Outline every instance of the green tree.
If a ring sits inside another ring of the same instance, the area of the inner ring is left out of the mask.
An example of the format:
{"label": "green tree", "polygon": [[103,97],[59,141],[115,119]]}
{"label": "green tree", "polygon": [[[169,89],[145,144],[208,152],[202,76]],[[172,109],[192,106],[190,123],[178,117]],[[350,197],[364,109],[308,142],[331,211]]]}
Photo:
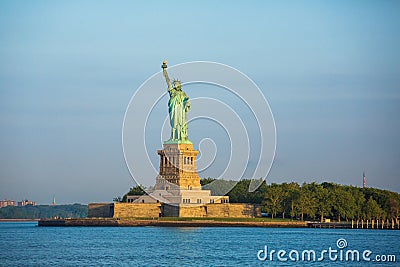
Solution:
{"label": "green tree", "polygon": [[313,218],[315,217],[316,202],[311,190],[310,190],[308,185],[304,182],[300,190],[300,196],[298,201],[297,204],[298,209],[300,213],[301,218],[302,222],[304,220],[304,216],[305,214]]}
{"label": "green tree", "polygon": [[379,205],[373,198],[374,197],[370,196],[364,207],[364,212],[367,220],[368,219],[377,219],[381,218],[384,213],[380,206]]}
{"label": "green tree", "polygon": [[284,191],[283,191],[281,186],[273,183],[272,185],[268,187],[266,193],[265,192],[264,204],[266,211],[270,213],[272,217],[272,218],[276,217],[277,213],[282,210],[282,201],[284,198]]}
{"label": "green tree", "polygon": [[310,190],[311,190],[317,204],[316,207],[316,213],[320,218],[321,223],[324,219],[324,216],[329,216],[331,215],[332,205],[333,205],[332,200],[332,193],[321,185],[316,183],[312,183],[311,185],[310,183]]}
{"label": "green tree", "polygon": [[334,212],[337,217],[337,218],[340,223],[341,218],[343,218],[347,220],[350,218],[354,218],[354,211],[356,208],[355,200],[353,196],[350,192],[346,190],[346,188],[342,186],[343,187],[336,187],[333,192],[334,196],[334,201],[333,206]]}
{"label": "green tree", "polygon": [[289,214],[292,219],[297,215],[295,207],[298,200],[300,196],[300,187],[297,183],[293,182],[291,183],[284,183],[282,184],[282,188],[284,192],[284,196],[282,206],[282,217],[285,218],[285,214]]}
{"label": "green tree", "polygon": [[249,188],[251,181],[252,180],[244,179],[244,180],[240,180],[232,189],[227,195],[229,196],[231,204],[232,203],[244,203],[261,204],[264,198],[265,193],[267,189],[267,186],[264,180],[257,189],[253,192],[249,192]]}
{"label": "green tree", "polygon": [[228,194],[231,203],[248,203],[247,200],[248,202],[247,196],[249,192],[248,193],[248,188],[250,181],[251,180],[241,180],[236,184]]}
{"label": "green tree", "polygon": [[399,203],[395,198],[391,198],[389,201],[390,210],[389,215],[390,218],[398,218],[399,216]]}
{"label": "green tree", "polygon": [[366,199],[368,199],[371,197],[376,201],[383,211],[382,217],[383,219],[392,217],[391,216],[391,210],[393,203],[394,202],[391,203],[390,199],[399,200],[399,194],[394,192],[391,192],[387,190],[383,190],[374,188],[363,188],[362,190],[364,194]]}
{"label": "green tree", "polygon": [[130,187],[130,191],[124,195],[121,201],[122,202],[126,202],[127,200],[127,196],[138,195],[143,195],[147,193],[141,188],[143,187],[139,186],[136,186],[131,188]]}
{"label": "green tree", "polygon": [[366,201],[364,195],[361,191],[360,188],[353,187],[352,186],[350,191],[354,199],[355,206],[354,213],[354,219],[356,219],[360,220],[364,217],[364,213],[363,208],[365,204]]}
{"label": "green tree", "polygon": [[202,178],[200,181],[201,186],[203,186],[207,184],[209,184],[217,179],[209,177],[207,178]]}
{"label": "green tree", "polygon": [[296,217],[298,214],[298,209],[296,208],[300,199],[301,189],[299,184],[295,183],[291,183],[289,189],[288,199],[290,200],[290,215],[292,219]]}

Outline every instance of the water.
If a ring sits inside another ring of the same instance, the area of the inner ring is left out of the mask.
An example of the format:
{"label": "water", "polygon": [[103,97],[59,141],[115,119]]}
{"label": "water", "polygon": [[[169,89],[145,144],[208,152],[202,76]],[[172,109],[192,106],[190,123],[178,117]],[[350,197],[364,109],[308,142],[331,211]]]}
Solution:
{"label": "water", "polygon": [[[128,266],[291,266],[295,265],[300,266],[400,266],[400,231],[384,230],[296,229],[264,228],[184,228],[148,227],[38,227],[36,222],[11,223],[1,222],[0,227],[0,266]],[[272,249],[287,251],[286,258],[291,250],[303,251],[307,249],[316,251],[318,258],[323,249],[333,248],[340,251],[337,246],[337,241],[340,237],[347,241],[347,247],[341,251],[357,249],[361,253],[367,249],[372,251],[371,260],[377,255],[396,255],[396,262],[379,263],[371,261],[349,262],[337,260],[332,262],[326,254],[323,261],[295,261],[279,262],[275,252],[273,260],[259,261],[256,253],[267,245],[269,253]]]}

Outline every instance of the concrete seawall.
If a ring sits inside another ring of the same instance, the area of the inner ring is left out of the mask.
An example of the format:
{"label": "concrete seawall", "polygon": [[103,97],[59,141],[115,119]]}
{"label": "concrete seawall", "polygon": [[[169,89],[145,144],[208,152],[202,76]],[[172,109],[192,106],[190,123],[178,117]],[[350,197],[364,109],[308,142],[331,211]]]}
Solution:
{"label": "concrete seawall", "polygon": [[103,227],[141,227],[145,226],[166,227],[247,227],[292,228],[323,228],[346,229],[370,229],[399,230],[399,227],[365,228],[357,228],[350,223],[340,223],[336,222],[328,223],[311,222],[291,221],[254,221],[238,220],[234,221],[230,220],[224,220],[223,218],[207,219],[186,218],[181,220],[167,219],[162,220],[154,219],[141,219],[127,218],[123,219],[111,218],[85,218],[81,219],[42,219],[38,222],[38,226],[45,227],[65,227],[74,226]]}
{"label": "concrete seawall", "polygon": [[184,220],[180,221],[168,220],[146,220],[124,219],[117,219],[111,218],[107,219],[99,218],[89,218],[87,219],[43,219],[38,222],[38,226],[59,226],[63,227],[70,226],[111,226],[118,227],[116,226],[128,227],[149,226],[172,227],[264,227],[287,228],[304,228],[308,227],[307,222],[275,222],[253,221],[229,221],[207,220]]}

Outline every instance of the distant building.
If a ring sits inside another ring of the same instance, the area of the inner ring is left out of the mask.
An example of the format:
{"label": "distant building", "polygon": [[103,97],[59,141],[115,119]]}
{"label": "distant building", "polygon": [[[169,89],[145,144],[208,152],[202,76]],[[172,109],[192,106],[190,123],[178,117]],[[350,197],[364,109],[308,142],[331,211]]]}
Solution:
{"label": "distant building", "polygon": [[19,202],[18,201],[18,205],[19,207],[31,205],[32,206],[36,206],[36,202],[35,201],[31,201],[31,200],[26,199],[24,200],[23,200]]}
{"label": "distant building", "polygon": [[8,206],[16,206],[16,202],[14,200],[10,200],[4,199],[5,200],[1,200],[0,203],[0,208]]}
{"label": "distant building", "polygon": [[53,199],[52,206],[56,206],[56,199],[54,194]]}
{"label": "distant building", "polygon": [[366,188],[367,187],[366,180],[365,172],[363,172],[363,188]]}

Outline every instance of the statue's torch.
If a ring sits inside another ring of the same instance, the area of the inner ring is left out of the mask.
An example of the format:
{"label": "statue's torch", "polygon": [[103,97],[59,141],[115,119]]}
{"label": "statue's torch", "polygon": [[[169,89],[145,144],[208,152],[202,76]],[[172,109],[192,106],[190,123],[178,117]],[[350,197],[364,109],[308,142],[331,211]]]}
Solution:
{"label": "statue's torch", "polygon": [[165,78],[169,88],[173,88],[172,87],[169,77],[168,76],[167,70],[166,72],[167,66],[167,60],[164,60],[161,67],[162,67],[163,70],[163,74]]}

